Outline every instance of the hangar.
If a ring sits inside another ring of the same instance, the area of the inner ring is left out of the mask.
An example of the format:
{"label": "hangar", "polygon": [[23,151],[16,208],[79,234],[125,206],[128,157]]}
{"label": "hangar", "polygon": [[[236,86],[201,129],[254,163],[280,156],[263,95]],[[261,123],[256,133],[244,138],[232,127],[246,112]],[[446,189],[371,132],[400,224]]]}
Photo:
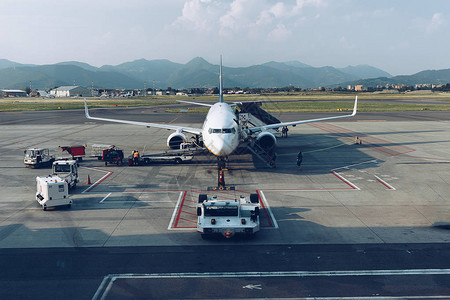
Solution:
{"label": "hangar", "polygon": [[4,89],[0,90],[0,97],[27,97],[27,95],[25,91],[21,90],[11,90]]}
{"label": "hangar", "polygon": [[49,92],[49,94],[53,94],[57,97],[71,97],[76,96],[83,97],[90,96],[92,92],[88,89],[84,87],[78,86],[61,86],[59,87],[54,89]]}

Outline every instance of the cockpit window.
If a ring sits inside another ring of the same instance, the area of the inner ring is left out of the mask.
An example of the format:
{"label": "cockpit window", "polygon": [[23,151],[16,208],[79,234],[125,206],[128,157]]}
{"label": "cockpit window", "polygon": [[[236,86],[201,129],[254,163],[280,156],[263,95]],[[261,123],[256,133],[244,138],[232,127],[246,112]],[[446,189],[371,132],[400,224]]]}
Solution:
{"label": "cockpit window", "polygon": [[235,128],[231,128],[217,129],[211,129],[210,127],[209,131],[210,135],[212,133],[236,133],[236,132]]}

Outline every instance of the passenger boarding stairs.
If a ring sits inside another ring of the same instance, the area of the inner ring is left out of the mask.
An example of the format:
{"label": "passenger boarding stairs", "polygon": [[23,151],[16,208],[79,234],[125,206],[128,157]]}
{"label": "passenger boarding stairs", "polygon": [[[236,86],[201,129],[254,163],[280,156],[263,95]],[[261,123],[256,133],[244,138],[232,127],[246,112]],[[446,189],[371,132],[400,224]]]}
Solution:
{"label": "passenger boarding stairs", "polygon": [[[261,102],[245,102],[237,104],[241,114],[242,113],[248,113],[248,118],[247,122],[252,125],[256,127],[282,122],[280,120],[263,109],[261,107]],[[268,152],[256,143],[254,137],[246,140],[244,145],[252,154],[258,158],[263,162],[270,168],[275,168],[275,162],[276,156],[273,151]],[[271,133],[276,137],[280,137],[281,133],[275,129],[267,129],[267,131]]]}

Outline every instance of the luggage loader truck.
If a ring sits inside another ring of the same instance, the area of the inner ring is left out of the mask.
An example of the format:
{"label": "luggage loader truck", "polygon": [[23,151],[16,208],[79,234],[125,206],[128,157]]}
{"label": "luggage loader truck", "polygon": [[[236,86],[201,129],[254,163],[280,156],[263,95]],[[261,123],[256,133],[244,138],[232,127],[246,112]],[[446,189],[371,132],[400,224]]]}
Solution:
{"label": "luggage loader truck", "polygon": [[197,224],[197,231],[201,233],[202,238],[206,238],[214,234],[221,234],[226,238],[230,238],[237,234],[243,234],[248,236],[252,236],[260,230],[260,224],[259,215],[260,207],[258,194],[250,194],[250,197],[240,196],[239,200],[218,200],[216,195],[211,198],[204,194],[200,194],[198,199],[197,212],[198,219]]}
{"label": "luggage loader truck", "polygon": [[69,198],[68,189],[68,184],[66,181],[55,175],[51,175],[47,177],[36,177],[37,188],[36,195],[36,199],[42,207],[44,211],[49,207],[64,206],[70,208],[73,201]]}

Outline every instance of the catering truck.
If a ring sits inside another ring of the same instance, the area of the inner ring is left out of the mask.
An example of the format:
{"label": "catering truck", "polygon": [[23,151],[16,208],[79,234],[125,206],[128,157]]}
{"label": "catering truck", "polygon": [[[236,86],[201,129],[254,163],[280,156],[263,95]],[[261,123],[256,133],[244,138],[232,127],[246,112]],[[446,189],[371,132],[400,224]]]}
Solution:
{"label": "catering truck", "polygon": [[46,177],[36,177],[37,188],[36,195],[36,199],[42,207],[44,211],[49,207],[64,206],[70,208],[73,201],[69,198],[68,189],[68,184],[66,181],[55,175],[50,175]]}
{"label": "catering truck", "polygon": [[198,199],[197,210],[197,230],[201,235],[203,239],[214,234],[221,234],[226,238],[230,238],[237,234],[241,234],[249,236],[253,236],[260,228],[260,222],[259,218],[260,206],[258,194],[250,194],[250,197],[239,196],[239,199],[231,200],[218,200],[217,196],[209,197],[205,194],[200,194]]}

